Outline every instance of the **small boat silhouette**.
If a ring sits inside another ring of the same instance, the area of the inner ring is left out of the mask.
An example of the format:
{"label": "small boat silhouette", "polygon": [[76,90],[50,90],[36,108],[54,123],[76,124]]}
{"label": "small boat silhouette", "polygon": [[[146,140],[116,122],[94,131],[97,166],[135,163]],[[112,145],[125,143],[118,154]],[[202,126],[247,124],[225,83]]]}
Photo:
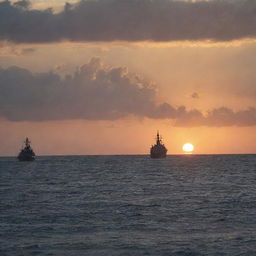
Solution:
{"label": "small boat silhouette", "polygon": [[35,160],[35,154],[33,150],[30,145],[31,142],[30,142],[28,138],[26,138],[26,140],[24,142],[25,145],[21,150],[18,156],[19,161],[31,161]]}
{"label": "small boat silhouette", "polygon": [[162,140],[159,134],[159,132],[157,132],[156,143],[156,144],[151,146],[150,153],[151,158],[165,158],[167,153],[167,149],[163,143],[162,144]]}

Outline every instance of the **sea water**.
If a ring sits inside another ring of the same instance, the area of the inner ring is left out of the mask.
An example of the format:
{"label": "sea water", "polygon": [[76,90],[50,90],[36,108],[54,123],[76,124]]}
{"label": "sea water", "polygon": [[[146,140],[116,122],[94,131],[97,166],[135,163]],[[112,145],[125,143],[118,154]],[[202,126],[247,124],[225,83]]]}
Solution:
{"label": "sea water", "polygon": [[175,255],[179,256],[214,255],[219,256],[256,255],[256,155],[191,155],[169,156],[165,159],[152,159],[143,156],[73,156],[39,157],[33,162],[18,162],[16,158],[0,158],[0,249],[0,256],[26,256],[35,255],[80,256],[84,255],[93,256],[110,255],[138,256],[142,255],[153,256]]}

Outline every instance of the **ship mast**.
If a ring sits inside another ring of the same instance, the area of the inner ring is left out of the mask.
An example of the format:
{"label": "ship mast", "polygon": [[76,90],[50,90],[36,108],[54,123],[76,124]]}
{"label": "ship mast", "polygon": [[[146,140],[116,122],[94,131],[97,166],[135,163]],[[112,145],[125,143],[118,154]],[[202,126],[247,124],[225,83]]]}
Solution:
{"label": "ship mast", "polygon": [[26,142],[24,142],[26,147],[30,147],[30,142],[28,138],[28,136],[25,141]]}
{"label": "ship mast", "polygon": [[156,141],[157,145],[160,145],[161,143],[160,134],[159,136],[159,131],[157,131],[157,136]]}

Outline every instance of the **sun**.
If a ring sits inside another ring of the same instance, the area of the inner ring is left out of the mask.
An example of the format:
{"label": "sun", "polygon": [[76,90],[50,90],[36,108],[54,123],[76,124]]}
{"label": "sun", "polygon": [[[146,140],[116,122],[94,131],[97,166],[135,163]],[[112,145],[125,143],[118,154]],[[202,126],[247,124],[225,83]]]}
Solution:
{"label": "sun", "polygon": [[191,143],[187,143],[185,144],[184,144],[182,148],[184,152],[188,153],[192,153],[194,149],[194,147]]}

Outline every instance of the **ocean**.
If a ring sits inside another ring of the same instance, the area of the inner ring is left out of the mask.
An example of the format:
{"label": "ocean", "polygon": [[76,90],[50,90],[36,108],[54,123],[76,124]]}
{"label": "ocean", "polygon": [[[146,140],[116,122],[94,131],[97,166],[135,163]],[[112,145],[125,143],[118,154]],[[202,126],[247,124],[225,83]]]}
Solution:
{"label": "ocean", "polygon": [[212,255],[221,256],[256,255],[256,155],[195,155],[171,155],[164,159],[151,159],[145,155],[123,156],[59,156],[39,157],[33,162],[18,162],[16,158],[0,158],[0,256],[28,256],[32,255],[53,256],[143,256],[193,256]]}

